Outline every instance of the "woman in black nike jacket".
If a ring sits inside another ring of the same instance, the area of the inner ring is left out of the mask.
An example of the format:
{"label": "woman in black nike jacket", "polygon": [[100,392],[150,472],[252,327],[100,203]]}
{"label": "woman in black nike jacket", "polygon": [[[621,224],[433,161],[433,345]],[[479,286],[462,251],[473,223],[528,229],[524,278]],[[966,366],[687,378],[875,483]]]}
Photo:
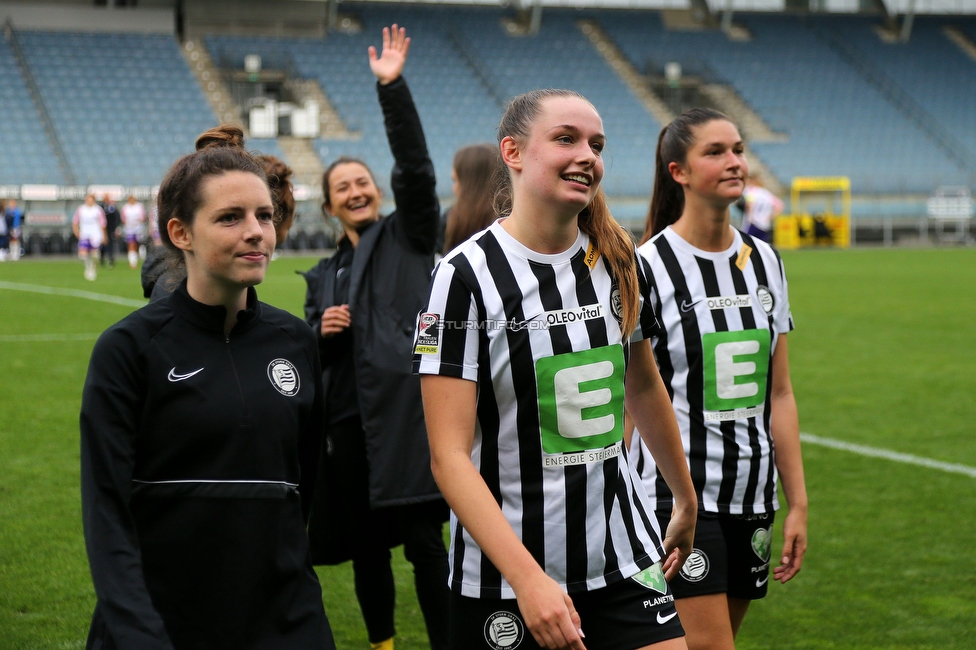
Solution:
{"label": "woman in black nike jacket", "polygon": [[173,293],[139,310],[108,329],[95,345],[84,389],[81,414],[81,468],[84,533],[97,600],[87,648],[147,650],[285,648],[335,650],[319,587],[310,559],[305,526],[310,508],[322,422],[321,374],[316,339],[301,320],[258,301],[253,287],[262,281],[275,244],[275,211],[264,170],[243,148],[243,134],[235,127],[220,127],[200,136],[196,152],[179,160],[164,179],[158,196],[159,230],[165,245],[182,253],[187,277]]}

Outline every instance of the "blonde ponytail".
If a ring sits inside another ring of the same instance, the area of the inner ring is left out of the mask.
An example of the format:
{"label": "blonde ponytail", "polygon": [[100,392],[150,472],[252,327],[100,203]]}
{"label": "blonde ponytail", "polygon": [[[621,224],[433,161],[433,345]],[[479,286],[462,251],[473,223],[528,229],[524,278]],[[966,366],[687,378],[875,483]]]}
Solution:
{"label": "blonde ponytail", "polygon": [[622,322],[621,326],[624,340],[628,339],[638,324],[640,307],[639,283],[637,275],[634,243],[627,231],[616,222],[610,212],[603,189],[599,188],[590,203],[578,216],[578,226],[588,237],[603,257],[611,275],[616,279],[619,286],[621,300]]}

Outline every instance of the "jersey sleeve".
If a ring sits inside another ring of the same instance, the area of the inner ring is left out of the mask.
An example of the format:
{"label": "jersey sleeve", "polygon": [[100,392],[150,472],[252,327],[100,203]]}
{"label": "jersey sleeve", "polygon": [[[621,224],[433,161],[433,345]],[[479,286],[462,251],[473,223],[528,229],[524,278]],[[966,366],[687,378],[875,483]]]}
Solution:
{"label": "jersey sleeve", "polygon": [[418,316],[414,346],[413,370],[415,374],[431,374],[448,376],[477,381],[481,325],[476,298],[468,284],[454,265],[444,259],[436,268],[432,279],[427,303]]}
{"label": "jersey sleeve", "polygon": [[649,339],[661,333],[661,326],[654,308],[656,302],[654,294],[653,276],[649,264],[635,249],[636,261],[640,298],[640,309],[638,325],[631,338],[632,342]]}
{"label": "jersey sleeve", "polygon": [[81,443],[81,488],[84,537],[99,608],[109,633],[119,648],[139,648],[169,650],[173,648],[161,617],[153,605],[145,581],[139,544],[130,508],[132,480],[135,462],[135,440],[144,396],[145,376],[138,363],[139,350],[132,335],[116,326],[101,336],[93,351],[83,392],[80,419]]}

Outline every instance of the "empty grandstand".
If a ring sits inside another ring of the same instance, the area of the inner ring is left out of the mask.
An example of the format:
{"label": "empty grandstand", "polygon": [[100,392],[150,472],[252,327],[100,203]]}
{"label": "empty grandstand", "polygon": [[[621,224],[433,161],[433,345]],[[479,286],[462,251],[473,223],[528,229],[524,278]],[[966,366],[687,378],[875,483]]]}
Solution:
{"label": "empty grandstand", "polygon": [[[205,0],[149,0],[132,7],[66,0],[57,5],[0,2],[5,31],[0,43],[0,152],[0,197],[25,199],[35,252],[57,248],[43,238],[59,229],[57,214],[68,215],[90,186],[147,199],[172,161],[191,149],[195,135],[219,121],[233,119],[248,127],[254,107],[281,106],[270,124],[279,137],[249,138],[252,148],[284,157],[298,172],[304,204],[291,244],[305,245],[321,227],[314,179],[339,154],[360,157],[379,170],[392,164],[365,54],[385,24],[405,24],[414,42],[406,74],[423,120],[442,196],[449,203],[452,156],[462,145],[494,139],[494,129],[509,96],[537,87],[569,87],[588,96],[602,113],[608,138],[606,188],[618,218],[637,228],[647,206],[655,145],[661,125],[686,106],[705,103],[730,113],[741,125],[755,165],[784,196],[795,176],[849,177],[855,225],[897,219],[924,231],[927,199],[943,186],[976,188],[976,11],[976,2],[960,0],[948,16],[932,3],[917,2],[919,17],[880,1],[866,10],[838,0],[814,3],[734,1],[718,3],[654,0],[629,1],[627,9],[609,8],[607,0],[582,0],[575,9],[530,4],[524,9],[492,3],[281,2]],[[298,132],[299,112],[313,104],[314,130]]]}

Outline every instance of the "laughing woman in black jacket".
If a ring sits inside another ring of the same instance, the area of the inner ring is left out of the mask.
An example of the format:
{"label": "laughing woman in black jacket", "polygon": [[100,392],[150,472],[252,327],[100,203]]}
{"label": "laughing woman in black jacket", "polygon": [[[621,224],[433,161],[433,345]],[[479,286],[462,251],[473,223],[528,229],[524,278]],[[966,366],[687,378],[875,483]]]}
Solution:
{"label": "laughing woman in black jacket", "polygon": [[406,83],[401,76],[410,42],[402,28],[384,29],[382,56],[371,46],[369,56],[395,164],[391,180],[396,210],[384,219],[379,216],[381,193],[366,163],[343,157],[330,164],[323,178],[324,209],[341,222],[343,233],[334,256],[323,260],[305,275],[308,283],[305,307],[306,320],[317,332],[325,380],[327,421],[322,463],[330,473],[316,493],[309,530],[315,564],[333,564],[353,559],[356,591],[372,647],[390,650],[394,633],[394,584],[388,548],[402,541],[407,559],[413,564],[417,593],[433,650],[446,648],[447,588],[448,563],[441,530],[448,510],[433,480],[418,379],[411,375],[413,329],[418,311],[425,301],[436,243],[439,215],[434,172],[418,115]]}
{"label": "laughing woman in black jacket", "polygon": [[310,561],[305,525],[310,507],[321,435],[323,394],[316,340],[301,319],[258,301],[253,287],[262,281],[275,245],[275,210],[264,170],[243,148],[243,133],[236,127],[219,127],[200,136],[196,152],[178,160],[161,185],[158,200],[160,233],[167,247],[183,256],[187,276],[174,292],[126,317],[101,335],[92,354],[81,407],[81,485],[84,534],[97,600],[87,647],[102,650],[237,650],[275,648],[335,650],[316,575]]}

